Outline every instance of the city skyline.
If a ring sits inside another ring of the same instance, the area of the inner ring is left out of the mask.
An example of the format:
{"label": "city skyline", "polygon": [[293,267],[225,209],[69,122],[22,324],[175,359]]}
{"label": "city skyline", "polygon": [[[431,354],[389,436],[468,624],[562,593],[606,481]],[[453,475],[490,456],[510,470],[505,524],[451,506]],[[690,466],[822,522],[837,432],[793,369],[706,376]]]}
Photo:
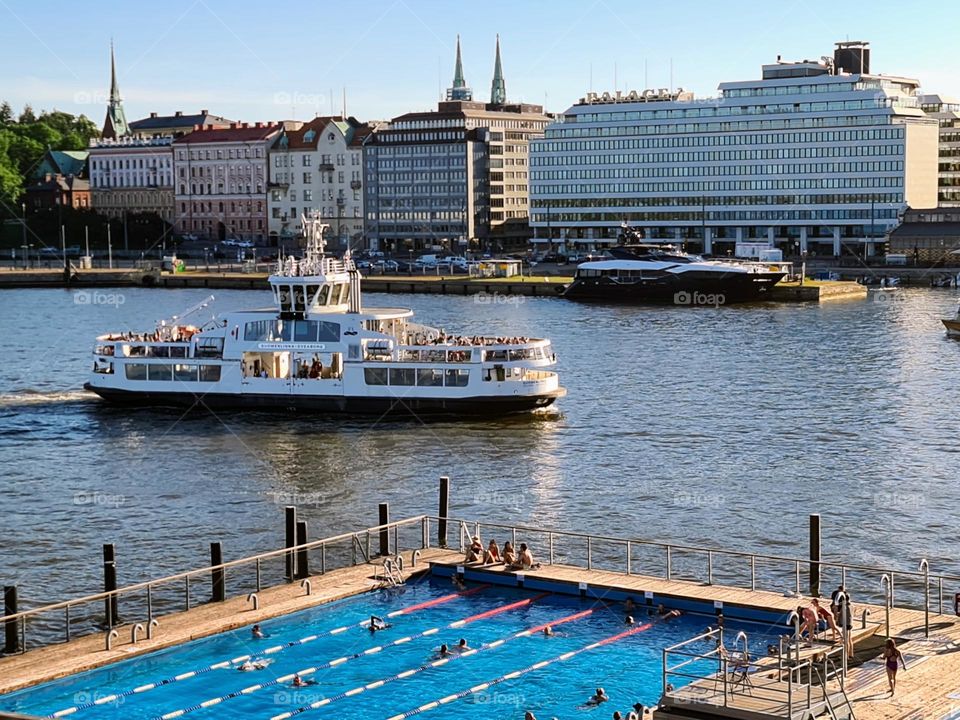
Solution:
{"label": "city skyline", "polygon": [[[798,3],[783,9],[732,3],[727,17],[707,22],[707,3],[691,2],[669,8],[640,8],[610,0],[515,7],[497,0],[468,21],[441,3],[398,0],[372,3],[362,17],[338,6],[307,11],[298,6],[280,4],[266,17],[254,3],[224,5],[198,0],[170,4],[170,12],[146,25],[134,8],[111,4],[108,11],[85,14],[79,10],[0,1],[0,15],[9,18],[0,28],[0,61],[10,70],[0,88],[0,99],[9,101],[17,113],[28,103],[34,108],[85,114],[99,124],[110,94],[110,39],[115,43],[118,85],[128,119],[208,108],[214,113],[242,121],[299,119],[342,112],[345,92],[347,113],[362,119],[386,119],[403,113],[431,109],[453,79],[457,34],[461,37],[465,79],[479,101],[488,101],[498,33],[508,100],[542,104],[552,112],[562,112],[587,91],[682,87],[701,97],[715,95],[718,82],[757,78],[764,63],[830,55],[834,42],[850,38],[871,42],[874,72],[918,78],[924,91],[960,96],[960,80],[952,73],[950,60],[939,60],[960,15],[960,9],[922,2],[906,17],[890,2],[877,3],[867,18],[854,9],[818,3]],[[695,19],[678,26],[676,17]]]}

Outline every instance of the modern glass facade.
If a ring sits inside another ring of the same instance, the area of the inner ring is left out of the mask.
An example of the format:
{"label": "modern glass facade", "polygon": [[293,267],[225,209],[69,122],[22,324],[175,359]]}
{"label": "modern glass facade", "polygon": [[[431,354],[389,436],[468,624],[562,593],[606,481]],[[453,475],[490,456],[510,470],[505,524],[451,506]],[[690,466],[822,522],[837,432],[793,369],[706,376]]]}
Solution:
{"label": "modern glass facade", "polygon": [[922,208],[936,202],[936,122],[926,117],[918,105],[915,80],[882,76],[838,74],[826,63],[779,63],[764,67],[762,80],[721,84],[719,98],[694,99],[689,92],[588,95],[547,128],[543,139],[531,142],[530,165],[531,222],[539,248],[592,249],[615,242],[624,222],[646,237],[677,241],[702,252],[727,253],[737,240],[765,240],[790,250],[824,253],[871,252],[908,203]]}

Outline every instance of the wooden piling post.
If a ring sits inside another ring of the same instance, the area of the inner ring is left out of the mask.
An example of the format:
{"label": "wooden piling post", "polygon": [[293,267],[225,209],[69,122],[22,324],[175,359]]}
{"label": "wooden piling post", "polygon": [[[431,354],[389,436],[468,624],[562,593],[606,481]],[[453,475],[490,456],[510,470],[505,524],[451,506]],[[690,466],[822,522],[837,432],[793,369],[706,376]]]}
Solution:
{"label": "wooden piling post", "polygon": [[438,546],[442,548],[447,548],[447,522],[449,515],[449,502],[450,480],[448,476],[440,476],[439,502],[438,523]]}
{"label": "wooden piling post", "polygon": [[[104,592],[114,592],[117,588],[116,554],[114,543],[103,544],[102,550],[103,562]],[[112,629],[115,625],[119,624],[118,601],[117,595],[112,595],[104,600],[104,609],[107,628]]]}
{"label": "wooden piling post", "polygon": [[[285,548],[293,548],[296,544],[296,534],[297,510],[295,506],[285,506]],[[292,581],[296,576],[296,558],[294,552],[287,552],[285,556],[285,577]]]}
{"label": "wooden piling post", "polygon": [[389,503],[379,503],[379,520],[378,525],[382,526],[379,532],[379,554],[384,557],[390,555],[389,538],[389,529],[386,527],[389,523]]}
{"label": "wooden piling post", "polygon": [[[296,552],[296,575],[297,579],[303,579],[309,577],[310,573],[309,570],[308,549],[301,547]],[[307,538],[308,530],[307,521],[297,521],[296,526],[296,546],[303,546],[308,542]]]}
{"label": "wooden piling post", "polygon": [[820,574],[821,568],[820,564],[821,558],[821,515],[812,513],[809,517],[809,591],[811,596],[816,597],[820,596],[820,587],[821,581]]}
{"label": "wooden piling post", "polygon": [[[5,622],[4,634],[5,638],[4,649],[4,654],[14,654],[20,651],[19,643],[18,620],[9,620]],[[4,586],[4,616],[15,615],[18,611],[18,592],[16,586]]]}
{"label": "wooden piling post", "polygon": [[[225,568],[216,568],[211,571],[212,595],[211,601],[215,602],[221,602],[225,601]],[[222,543],[218,541],[210,543],[210,562],[211,566],[222,565],[223,561]]]}

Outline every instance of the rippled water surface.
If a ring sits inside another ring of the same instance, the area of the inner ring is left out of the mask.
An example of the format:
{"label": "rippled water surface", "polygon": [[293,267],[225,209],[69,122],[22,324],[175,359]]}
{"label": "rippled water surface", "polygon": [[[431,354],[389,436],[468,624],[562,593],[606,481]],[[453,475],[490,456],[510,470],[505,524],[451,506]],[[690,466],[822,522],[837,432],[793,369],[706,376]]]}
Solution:
{"label": "rippled water surface", "polygon": [[[542,299],[484,305],[464,297],[367,295],[366,304],[412,306],[420,319],[453,332],[550,336],[568,394],[552,414],[467,422],[369,422],[254,414],[153,412],[110,409],[82,391],[94,336],[107,330],[149,329],[154,319],[178,313],[207,296],[205,291],[120,289],[121,305],[79,304],[68,290],[14,290],[1,292],[0,465],[3,470],[0,583],[19,585],[24,605],[99,589],[101,542],[116,542],[121,584],[206,564],[209,541],[223,540],[227,560],[276,547],[282,542],[282,506],[296,500],[314,538],[376,524],[377,502],[390,501],[393,517],[436,511],[437,476],[453,477],[453,511],[464,516],[782,554],[804,554],[808,513],[822,512],[825,554],[855,562],[912,568],[925,555],[935,570],[959,572],[955,521],[960,495],[957,474],[960,343],[945,339],[939,318],[953,313],[957,299],[953,291],[906,289],[879,300],[718,308],[615,307]],[[270,304],[269,292],[219,291],[214,311]]]}

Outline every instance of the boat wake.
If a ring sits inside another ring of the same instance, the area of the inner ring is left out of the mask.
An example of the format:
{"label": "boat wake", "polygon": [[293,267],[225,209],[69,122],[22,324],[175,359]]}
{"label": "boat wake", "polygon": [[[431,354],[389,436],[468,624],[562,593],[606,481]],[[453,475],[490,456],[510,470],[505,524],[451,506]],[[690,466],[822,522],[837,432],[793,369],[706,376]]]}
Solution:
{"label": "boat wake", "polygon": [[82,389],[75,389],[45,391],[31,388],[27,388],[16,392],[0,393],[0,409],[10,407],[48,405],[87,402],[96,400],[95,394]]}

